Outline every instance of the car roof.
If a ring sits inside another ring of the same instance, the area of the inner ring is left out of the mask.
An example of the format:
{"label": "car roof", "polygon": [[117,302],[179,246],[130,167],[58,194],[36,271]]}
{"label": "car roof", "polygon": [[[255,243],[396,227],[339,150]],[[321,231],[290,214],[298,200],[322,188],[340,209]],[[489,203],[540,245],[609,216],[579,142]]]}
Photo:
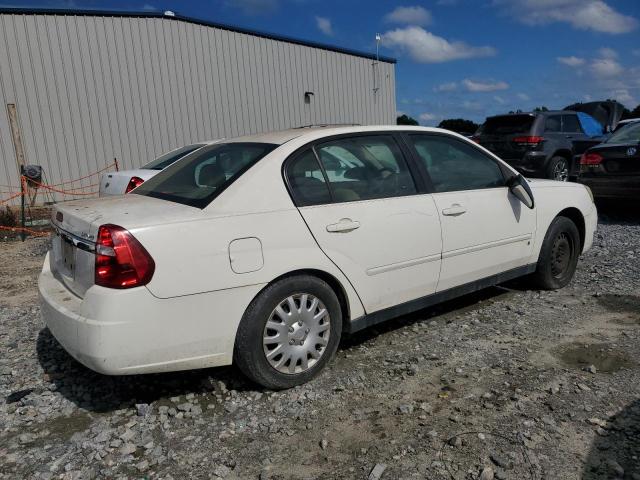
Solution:
{"label": "car roof", "polygon": [[[325,125],[319,126],[307,126],[278,131],[255,134],[232,138],[224,139],[224,142],[229,143],[245,142],[252,143],[268,143],[280,145],[299,137],[310,137],[317,138],[325,136],[353,133],[359,133],[387,131],[409,131],[440,132],[457,135],[453,132],[445,129],[415,126],[397,125],[377,125],[363,126],[351,125],[347,126]],[[317,135],[322,132],[326,135]]]}

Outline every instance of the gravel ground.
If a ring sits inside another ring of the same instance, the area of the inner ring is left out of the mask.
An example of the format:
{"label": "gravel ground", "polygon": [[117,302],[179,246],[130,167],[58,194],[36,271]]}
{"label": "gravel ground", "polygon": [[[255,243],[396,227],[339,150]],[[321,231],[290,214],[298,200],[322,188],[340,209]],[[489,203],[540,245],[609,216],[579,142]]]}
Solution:
{"label": "gravel ground", "polygon": [[41,324],[35,281],[48,245],[45,239],[0,243],[0,478],[62,478],[391,479],[539,479],[640,478],[640,211],[620,212],[610,205],[601,218],[593,249],[582,257],[576,278],[567,288],[556,292],[531,291],[523,283],[497,287],[408,316],[344,339],[336,357],[324,374],[308,385],[277,393],[262,390],[245,380],[234,367],[168,374],[110,378],[91,372],[70,358]]}

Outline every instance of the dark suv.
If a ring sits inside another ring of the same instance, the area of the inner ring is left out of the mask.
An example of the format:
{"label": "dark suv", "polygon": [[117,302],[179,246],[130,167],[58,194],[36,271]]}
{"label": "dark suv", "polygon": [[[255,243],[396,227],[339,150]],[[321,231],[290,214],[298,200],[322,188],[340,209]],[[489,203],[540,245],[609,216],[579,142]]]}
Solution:
{"label": "dark suv", "polygon": [[526,113],[518,113],[489,117],[476,133],[474,140],[497,155],[526,176],[546,178],[563,181],[577,177],[579,170],[579,162],[575,158],[589,148],[604,140],[603,133],[614,127],[620,117],[617,102],[593,102],[589,104],[578,104],[559,111],[546,111]]}

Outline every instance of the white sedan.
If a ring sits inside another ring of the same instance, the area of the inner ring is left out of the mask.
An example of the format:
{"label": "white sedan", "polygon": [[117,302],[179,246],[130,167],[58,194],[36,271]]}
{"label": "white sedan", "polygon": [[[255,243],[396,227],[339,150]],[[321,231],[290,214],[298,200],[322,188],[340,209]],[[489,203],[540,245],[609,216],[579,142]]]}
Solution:
{"label": "white sedan", "polygon": [[271,389],[287,388],[306,382],[319,373],[336,352],[341,335],[526,274],[538,288],[557,289],[570,283],[580,254],[591,247],[598,216],[589,189],[579,184],[544,180],[528,181],[484,148],[452,132],[419,126],[304,128],[226,140],[192,152],[125,196],[58,204],[51,216],[56,234],[39,280],[43,317],[51,332],[71,355],[91,369],[106,374],[130,374],[181,370],[235,364],[250,378]]}
{"label": "white sedan", "polygon": [[186,155],[215,142],[204,142],[184,146],[166,153],[150,162],[137,169],[127,170],[123,170],[105,173],[101,176],[99,184],[99,196],[120,195],[128,193]]}

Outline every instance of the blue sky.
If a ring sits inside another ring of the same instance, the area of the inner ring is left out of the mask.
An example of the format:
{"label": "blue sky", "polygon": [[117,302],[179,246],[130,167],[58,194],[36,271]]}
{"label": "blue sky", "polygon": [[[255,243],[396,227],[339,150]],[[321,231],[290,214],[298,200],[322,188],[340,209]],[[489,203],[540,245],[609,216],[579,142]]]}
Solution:
{"label": "blue sky", "polygon": [[560,108],[576,101],[616,98],[631,109],[640,103],[640,0],[434,0],[401,2],[362,0],[109,0],[34,0],[2,2],[0,6],[16,6],[120,10],[172,10],[180,14],[375,53],[375,33],[382,34],[381,54],[396,57],[397,110],[412,116],[425,125],[435,125],[442,119],[459,117],[480,121],[488,115],[516,109],[529,110],[542,104],[550,108]]}

